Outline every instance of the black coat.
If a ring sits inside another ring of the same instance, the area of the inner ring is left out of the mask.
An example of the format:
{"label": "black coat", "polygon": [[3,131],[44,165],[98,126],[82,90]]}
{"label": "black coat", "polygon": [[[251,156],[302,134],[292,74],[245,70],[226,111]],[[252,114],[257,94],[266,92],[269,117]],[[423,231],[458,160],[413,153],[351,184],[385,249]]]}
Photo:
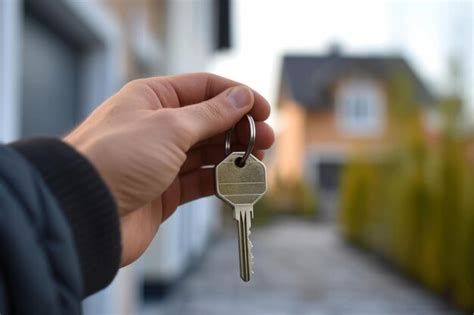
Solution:
{"label": "black coat", "polygon": [[0,146],[0,314],[81,314],[81,299],[103,288],[110,283],[117,271],[120,260],[120,243],[119,222],[113,198],[97,172],[87,160],[73,149],[59,140],[49,139],[37,139],[17,142],[7,146]]}

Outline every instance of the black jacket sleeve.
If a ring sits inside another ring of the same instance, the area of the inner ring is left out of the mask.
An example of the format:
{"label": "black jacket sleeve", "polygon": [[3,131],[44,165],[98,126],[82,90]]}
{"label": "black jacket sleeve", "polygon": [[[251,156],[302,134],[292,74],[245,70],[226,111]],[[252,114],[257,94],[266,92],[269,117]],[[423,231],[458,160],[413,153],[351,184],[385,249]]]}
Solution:
{"label": "black jacket sleeve", "polygon": [[80,302],[82,298],[103,288],[109,284],[118,270],[121,252],[119,222],[113,198],[97,172],[87,160],[72,148],[59,140],[44,138],[17,142],[7,146],[0,146],[0,314],[18,313],[23,314],[73,314],[80,313]]}

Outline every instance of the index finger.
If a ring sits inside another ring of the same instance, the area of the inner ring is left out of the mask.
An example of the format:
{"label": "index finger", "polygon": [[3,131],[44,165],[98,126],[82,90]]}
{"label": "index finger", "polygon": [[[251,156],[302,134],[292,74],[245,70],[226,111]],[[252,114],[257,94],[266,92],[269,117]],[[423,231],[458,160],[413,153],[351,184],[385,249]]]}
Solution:
{"label": "index finger", "polygon": [[[241,83],[210,73],[190,73],[164,77],[155,77],[146,79],[152,88],[165,84],[169,84],[176,93],[179,102],[179,106],[184,106],[198,103],[213,98],[225,90],[231,87],[242,85]],[[264,97],[257,92],[251,89],[254,94],[255,101],[250,113],[256,121],[264,121],[269,117],[270,111],[270,106]]]}

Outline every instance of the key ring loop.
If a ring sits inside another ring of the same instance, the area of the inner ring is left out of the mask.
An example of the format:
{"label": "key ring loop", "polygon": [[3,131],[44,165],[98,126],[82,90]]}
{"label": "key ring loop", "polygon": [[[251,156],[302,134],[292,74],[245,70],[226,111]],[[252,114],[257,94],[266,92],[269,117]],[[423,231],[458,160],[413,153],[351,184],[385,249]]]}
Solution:
{"label": "key ring loop", "polygon": [[[256,129],[255,122],[252,116],[248,114],[246,114],[247,119],[249,123],[249,127],[250,135],[249,141],[246,152],[245,153],[238,161],[238,166],[242,167],[243,166],[244,166],[248,158],[252,152],[255,144],[256,138]],[[228,131],[226,135],[225,146],[225,156],[228,156],[230,153],[231,141],[231,137],[235,126]]]}

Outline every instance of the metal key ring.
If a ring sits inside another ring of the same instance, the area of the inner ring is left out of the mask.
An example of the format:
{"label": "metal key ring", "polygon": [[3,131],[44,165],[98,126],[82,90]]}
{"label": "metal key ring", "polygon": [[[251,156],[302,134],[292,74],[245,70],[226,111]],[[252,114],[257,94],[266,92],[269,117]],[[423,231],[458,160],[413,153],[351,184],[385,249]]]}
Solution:
{"label": "metal key ring", "polygon": [[[252,116],[248,114],[246,114],[247,119],[249,123],[249,127],[250,135],[249,141],[246,152],[245,153],[242,158],[241,157],[238,161],[238,166],[244,166],[248,158],[252,152],[255,144],[256,138],[256,128],[254,120]],[[231,137],[235,126],[228,131],[226,135],[225,146],[225,156],[228,156],[230,153],[231,141]]]}

